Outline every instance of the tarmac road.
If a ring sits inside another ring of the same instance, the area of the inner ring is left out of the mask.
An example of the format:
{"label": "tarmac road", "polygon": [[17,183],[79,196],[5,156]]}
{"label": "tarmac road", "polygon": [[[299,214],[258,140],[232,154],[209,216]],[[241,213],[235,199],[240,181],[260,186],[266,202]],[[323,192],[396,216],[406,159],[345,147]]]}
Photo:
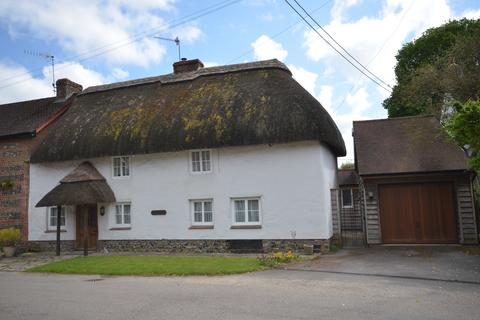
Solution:
{"label": "tarmac road", "polygon": [[395,278],[289,270],[272,270],[241,275],[206,277],[107,277],[90,276],[33,274],[16,272],[0,272],[0,320],[21,319],[90,319],[210,319],[398,319],[480,319],[480,284],[401,278]]}

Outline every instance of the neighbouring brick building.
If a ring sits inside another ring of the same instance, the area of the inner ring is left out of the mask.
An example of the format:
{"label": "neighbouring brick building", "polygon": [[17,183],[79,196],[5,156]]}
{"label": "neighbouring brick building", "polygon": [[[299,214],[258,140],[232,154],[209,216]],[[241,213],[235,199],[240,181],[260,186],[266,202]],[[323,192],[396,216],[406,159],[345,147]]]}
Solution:
{"label": "neighbouring brick building", "polygon": [[60,117],[69,107],[73,95],[81,91],[82,86],[67,79],[59,79],[57,83],[57,97],[52,97],[0,105],[0,228],[13,227],[21,228],[22,239],[27,240],[28,225],[28,214],[29,162],[31,150],[41,141],[48,126]]}

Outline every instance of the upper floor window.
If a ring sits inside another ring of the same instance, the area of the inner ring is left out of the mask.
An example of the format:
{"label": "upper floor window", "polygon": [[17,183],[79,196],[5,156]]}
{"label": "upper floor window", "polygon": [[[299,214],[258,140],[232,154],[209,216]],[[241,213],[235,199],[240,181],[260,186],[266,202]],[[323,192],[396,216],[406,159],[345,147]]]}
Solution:
{"label": "upper floor window", "polygon": [[211,172],[212,165],[211,164],[211,151],[209,150],[201,150],[197,151],[191,151],[191,171],[195,173],[204,172]]}
{"label": "upper floor window", "polygon": [[119,203],[115,204],[115,225],[118,226],[130,226],[131,222],[131,204],[129,203]]}
{"label": "upper floor window", "polygon": [[[50,230],[55,230],[57,226],[58,212],[58,208],[56,207],[49,207],[47,212],[47,229]],[[66,214],[66,209],[63,205],[61,208],[60,217],[60,223],[61,229],[65,229],[66,221],[66,217],[65,212]]]}
{"label": "upper floor window", "polygon": [[260,202],[259,198],[246,198],[244,199],[233,199],[233,211],[234,216],[233,219],[235,224],[243,224],[260,225]]}
{"label": "upper floor window", "polygon": [[352,189],[342,189],[341,195],[342,201],[342,208],[353,208],[353,194]]}
{"label": "upper floor window", "polygon": [[117,157],[113,157],[113,176],[116,177],[126,177],[130,176],[130,158],[127,156],[121,156]]}
{"label": "upper floor window", "polygon": [[213,225],[213,202],[210,198],[209,200],[191,200],[192,220],[192,225]]}

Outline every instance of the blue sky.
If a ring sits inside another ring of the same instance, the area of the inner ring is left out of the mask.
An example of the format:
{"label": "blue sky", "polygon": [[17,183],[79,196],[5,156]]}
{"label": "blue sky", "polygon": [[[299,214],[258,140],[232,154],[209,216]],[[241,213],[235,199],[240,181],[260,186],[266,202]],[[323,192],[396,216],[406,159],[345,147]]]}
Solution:
{"label": "blue sky", "polygon": [[[171,42],[159,40],[153,37],[180,38],[183,57],[200,59],[208,66],[275,58],[284,62],[291,70],[294,76],[330,113],[340,128],[347,146],[348,154],[342,161],[353,159],[353,143],[351,137],[351,122],[355,120],[387,117],[381,104],[389,92],[379,87],[348,64],[299,18],[283,0],[225,0],[197,1],[165,0],[43,1],[1,0],[0,5],[0,103],[32,99],[52,95],[52,76],[48,58],[24,53],[25,51],[54,54],[56,62],[55,79],[66,77],[82,84],[85,88],[89,86],[168,73],[172,71],[172,63],[178,59],[177,47]],[[342,46],[380,78],[393,87],[395,80],[393,70],[396,54],[403,44],[419,36],[428,28],[438,26],[451,19],[480,17],[480,0],[387,0],[383,1],[363,0],[297,0]],[[194,20],[187,19],[221,7],[225,7]]]}

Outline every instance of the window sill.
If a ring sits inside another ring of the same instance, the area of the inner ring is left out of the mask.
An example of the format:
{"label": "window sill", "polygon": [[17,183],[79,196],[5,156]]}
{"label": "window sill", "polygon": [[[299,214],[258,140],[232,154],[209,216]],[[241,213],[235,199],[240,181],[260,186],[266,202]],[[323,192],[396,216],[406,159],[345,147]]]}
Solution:
{"label": "window sill", "polygon": [[[58,231],[54,230],[46,230],[45,233],[55,233]],[[60,232],[68,232],[64,229],[61,229]]]}
{"label": "window sill", "polygon": [[214,229],[214,226],[212,225],[192,225],[194,226],[190,226],[189,229]]}
{"label": "window sill", "polygon": [[131,227],[114,227],[112,228],[108,229],[112,231],[125,230],[131,230]]}
{"label": "window sill", "polygon": [[229,229],[260,229],[263,227],[260,225],[234,225]]}

